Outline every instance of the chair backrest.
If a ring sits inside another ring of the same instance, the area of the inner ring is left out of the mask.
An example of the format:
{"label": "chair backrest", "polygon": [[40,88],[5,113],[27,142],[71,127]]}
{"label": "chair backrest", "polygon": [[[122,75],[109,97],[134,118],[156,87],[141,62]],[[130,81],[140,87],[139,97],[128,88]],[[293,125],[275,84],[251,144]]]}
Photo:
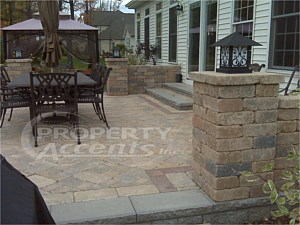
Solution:
{"label": "chair backrest", "polygon": [[92,69],[92,74],[91,72],[90,78],[91,78],[97,82],[98,82],[101,71],[104,66],[100,64],[95,64]]}
{"label": "chair backrest", "polygon": [[102,94],[104,90],[108,80],[110,73],[110,72],[112,69],[113,68],[103,67],[101,71],[103,76],[102,75],[101,88],[100,88],[102,92]]}
{"label": "chair backrest", "polygon": [[[294,68],[292,73],[285,88],[280,91],[279,92],[279,93],[284,91],[284,95],[288,95],[289,88],[292,81],[294,77],[296,72],[299,72],[299,65],[296,65]],[[299,88],[299,79],[297,83],[297,88]]]}
{"label": "chair backrest", "polygon": [[260,72],[263,67],[264,69],[265,65],[265,64],[258,65],[260,64],[257,63],[253,63],[255,64],[250,64],[249,66],[250,70],[251,68],[253,72]]}
{"label": "chair backrest", "polygon": [[2,80],[2,79],[7,83],[11,81],[7,72],[4,66],[1,66],[1,82]]}
{"label": "chair backrest", "polygon": [[30,73],[30,77],[31,99],[33,103],[40,102],[44,102],[67,101],[77,103],[78,94],[77,81],[77,73],[72,74],[70,73],[50,73],[38,74]]}

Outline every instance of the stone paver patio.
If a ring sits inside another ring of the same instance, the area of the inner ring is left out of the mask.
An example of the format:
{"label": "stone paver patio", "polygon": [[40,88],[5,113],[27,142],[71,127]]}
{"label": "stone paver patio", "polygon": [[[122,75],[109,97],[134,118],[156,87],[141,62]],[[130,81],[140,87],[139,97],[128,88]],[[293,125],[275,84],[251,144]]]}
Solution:
{"label": "stone paver patio", "polygon": [[[81,130],[83,135],[81,145],[77,145],[75,141],[70,139],[71,134],[65,132],[67,125],[59,125],[51,126],[40,123],[43,127],[42,131],[44,139],[39,141],[39,148],[33,148],[33,138],[28,124],[29,116],[28,109],[19,109],[14,111],[11,123],[6,120],[1,131],[1,152],[12,165],[38,185],[47,203],[52,204],[78,202],[99,199],[107,199],[128,196],[168,192],[173,192],[198,189],[191,177],[192,143],[192,111],[178,111],[146,95],[131,95],[124,97],[106,97],[105,102],[107,116],[111,129],[106,129],[105,124],[99,120],[95,114],[91,105],[80,105],[79,109]],[[55,130],[56,133],[47,133]]]}

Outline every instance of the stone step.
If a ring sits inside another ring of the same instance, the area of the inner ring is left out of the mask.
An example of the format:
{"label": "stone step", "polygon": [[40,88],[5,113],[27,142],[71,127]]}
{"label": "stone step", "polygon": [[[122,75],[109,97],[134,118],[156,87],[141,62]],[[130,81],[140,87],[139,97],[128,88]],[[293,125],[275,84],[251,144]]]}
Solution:
{"label": "stone step", "polygon": [[71,203],[60,204],[48,206],[51,214],[57,224],[76,224],[80,225],[91,224],[201,224],[204,222],[214,224],[236,224],[257,222],[265,218],[270,218],[271,215],[270,200],[266,197],[228,201],[216,203],[200,190],[193,190],[189,191],[183,191],[133,196]]}
{"label": "stone step", "polygon": [[183,94],[190,97],[193,97],[193,86],[191,85],[186,84],[182,83],[165,83],[164,82],[163,87],[178,93]]}
{"label": "stone step", "polygon": [[146,93],[151,96],[179,110],[191,110],[193,107],[193,100],[192,98],[167,89],[165,88],[155,88],[153,89],[146,89]]}

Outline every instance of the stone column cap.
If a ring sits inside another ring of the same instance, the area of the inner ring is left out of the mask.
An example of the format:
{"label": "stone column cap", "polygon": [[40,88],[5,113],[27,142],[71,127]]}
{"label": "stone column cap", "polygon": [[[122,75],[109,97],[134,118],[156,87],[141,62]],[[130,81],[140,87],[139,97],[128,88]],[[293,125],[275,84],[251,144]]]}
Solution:
{"label": "stone column cap", "polygon": [[206,71],[200,72],[201,71],[197,72],[191,72],[189,78],[192,80],[197,82],[210,84],[215,85],[240,85],[261,84],[278,84],[284,82],[284,79],[285,75],[281,74],[271,73],[267,73],[257,72],[253,73],[235,74],[228,74],[210,71]]}
{"label": "stone column cap", "polygon": [[121,62],[119,61],[123,62],[127,62],[128,60],[128,58],[106,58],[105,60],[108,62]]}
{"label": "stone column cap", "polygon": [[28,62],[32,62],[32,59],[6,59],[6,63],[21,63]]}

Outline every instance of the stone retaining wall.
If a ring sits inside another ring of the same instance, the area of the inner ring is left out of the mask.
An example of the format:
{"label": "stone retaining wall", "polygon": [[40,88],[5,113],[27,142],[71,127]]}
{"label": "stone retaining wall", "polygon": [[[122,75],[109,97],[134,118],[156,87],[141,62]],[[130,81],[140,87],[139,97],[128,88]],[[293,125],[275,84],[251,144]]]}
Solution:
{"label": "stone retaining wall", "polygon": [[299,103],[299,96],[280,96],[279,99],[278,111],[277,130],[277,139],[275,161],[275,168],[274,175],[276,183],[281,187],[282,179],[282,175],[283,171],[287,169],[295,166],[297,162],[295,160],[294,162],[286,159],[287,153],[292,149],[299,150],[299,138],[300,140],[299,133],[299,123],[300,111],[298,107]]}
{"label": "stone retaining wall", "polygon": [[162,87],[163,82],[164,83],[168,83],[175,82],[176,80],[176,74],[181,72],[180,71],[180,66],[176,66],[146,65],[129,65],[128,68],[128,84],[129,94],[144,94],[146,89],[151,88],[155,88]]}
{"label": "stone retaining wall", "polygon": [[21,74],[25,72],[29,72],[32,70],[32,66],[31,64],[32,60],[30,59],[7,59],[6,62],[7,66],[6,68],[11,80],[13,80],[17,77],[21,75]]}
{"label": "stone retaining wall", "polygon": [[[278,97],[279,84],[283,81],[283,75],[258,73],[252,74],[228,74],[209,72],[196,72],[189,75],[194,81],[194,106],[193,129],[193,157],[194,179],[214,201],[224,201],[236,199],[253,198],[262,196],[262,181],[249,183],[246,177],[240,175],[240,171],[250,171],[267,179],[274,179],[274,175],[278,178],[283,168],[293,166],[283,158],[290,146],[299,146],[299,111],[296,107],[297,97]],[[276,171],[265,173],[260,169],[268,162],[274,162]]]}
{"label": "stone retaining wall", "polygon": [[160,65],[128,65],[128,60],[125,58],[107,58],[106,60],[107,66],[112,68],[112,70],[108,82],[107,87],[108,95],[113,96],[119,96],[131,94],[144,94],[147,88],[153,88],[162,87],[162,83],[172,82],[176,82],[176,74],[180,72],[180,66],[176,65],[173,66],[169,65],[164,66]]}

